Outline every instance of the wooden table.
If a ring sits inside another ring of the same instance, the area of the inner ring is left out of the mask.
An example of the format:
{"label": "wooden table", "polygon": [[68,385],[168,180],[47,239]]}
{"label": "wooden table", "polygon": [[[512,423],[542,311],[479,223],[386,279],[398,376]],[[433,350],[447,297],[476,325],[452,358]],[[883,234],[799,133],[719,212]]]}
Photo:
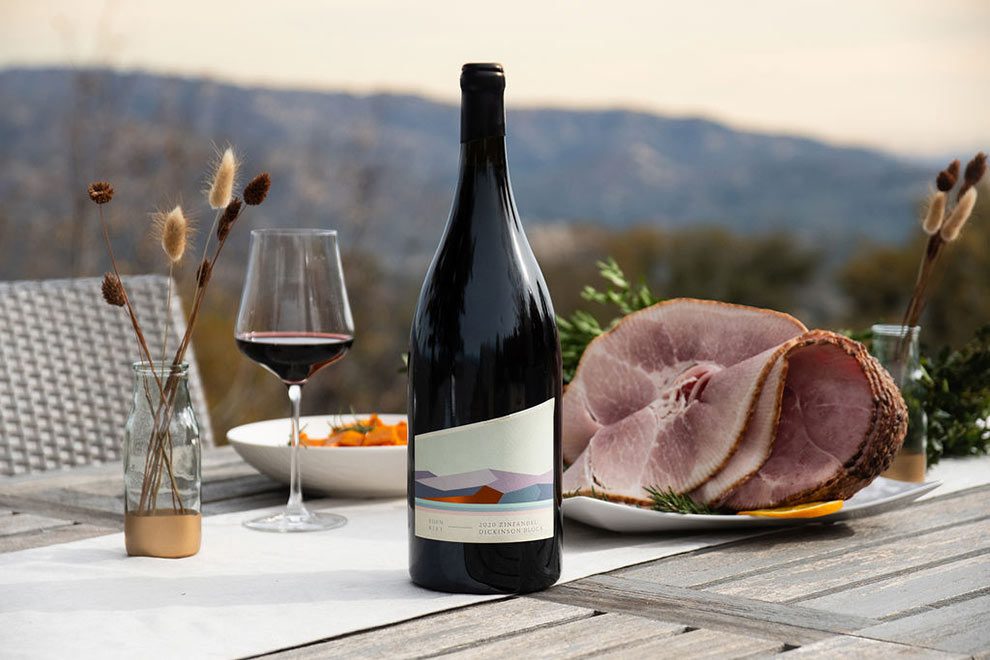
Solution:
{"label": "wooden table", "polygon": [[[844,524],[778,531],[746,540],[675,556],[579,580],[538,594],[468,607],[366,632],[347,635],[280,652],[277,657],[418,657],[423,656],[492,657],[739,657],[787,652],[787,657],[990,657],[990,487],[980,487],[925,501],[905,509]],[[119,464],[59,473],[0,480],[0,553],[116,532],[124,526]],[[204,454],[203,512],[207,515],[282,504],[287,496],[283,487],[244,464],[229,447]]]}

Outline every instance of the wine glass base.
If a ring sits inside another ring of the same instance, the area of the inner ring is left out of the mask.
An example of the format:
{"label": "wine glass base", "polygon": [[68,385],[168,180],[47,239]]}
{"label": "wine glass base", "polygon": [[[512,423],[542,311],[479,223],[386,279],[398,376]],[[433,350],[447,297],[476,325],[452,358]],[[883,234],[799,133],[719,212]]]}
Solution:
{"label": "wine glass base", "polygon": [[284,533],[323,531],[342,527],[347,523],[347,519],[343,516],[331,513],[318,513],[310,512],[304,509],[301,513],[290,513],[286,511],[280,513],[246,521],[242,524],[247,528],[260,531]]}

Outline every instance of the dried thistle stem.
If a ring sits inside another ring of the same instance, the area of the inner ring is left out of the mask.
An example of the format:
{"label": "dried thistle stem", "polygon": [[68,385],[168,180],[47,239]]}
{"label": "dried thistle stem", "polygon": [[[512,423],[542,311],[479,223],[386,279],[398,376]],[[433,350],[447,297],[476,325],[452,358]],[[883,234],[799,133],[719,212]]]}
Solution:
{"label": "dried thistle stem", "polygon": [[161,358],[163,365],[166,360],[169,329],[170,325],[169,320],[171,305],[173,286],[174,263],[170,259],[169,266],[168,280],[167,287],[167,292],[163,316],[164,318],[163,340]]}
{"label": "dried thistle stem", "polygon": [[912,296],[902,319],[902,325],[908,327],[916,325],[924,309],[925,301],[925,296],[932,273],[940,255],[945,242],[937,232],[929,237],[919,268]]}
{"label": "dried thistle stem", "polygon": [[[193,331],[204,299],[209,277],[198,277],[193,304],[187,322],[185,332],[176,350],[172,363],[173,370],[165,384],[163,394],[165,405],[160,407],[156,414],[153,428],[169,429],[174,409],[174,401],[178,388],[178,382],[174,369],[181,364],[191,342]],[[152,444],[160,446],[160,451],[155,451],[151,458],[151,475],[158,475],[157,482],[153,477],[149,493],[156,497],[162,469],[162,461],[165,461],[168,474],[174,480],[169,459],[164,447],[166,438],[159,432],[157,444],[153,438]],[[218,238],[216,249],[210,260],[206,261],[204,248],[204,263],[207,267],[207,273],[212,270],[225,245],[229,232]],[[216,225],[223,211],[221,208],[210,234],[215,233]],[[165,419],[159,423],[159,413],[163,407],[165,411]],[[142,488],[142,505],[146,500],[144,490]],[[149,454],[153,450],[149,446]],[[206,244],[210,240],[207,236]]]}
{"label": "dried thistle stem", "polygon": [[975,188],[987,171],[987,156],[980,151],[967,165],[963,173],[963,182],[957,194],[955,207],[946,211],[948,194],[959,178],[960,162],[956,159],[936,176],[936,193],[922,227],[929,235],[919,268],[911,298],[902,319],[902,326],[905,331],[899,342],[894,366],[903,378],[907,353],[910,346],[911,334],[908,330],[918,324],[925,307],[927,294],[937,263],[945,245],[956,240],[974,208],[977,194]]}
{"label": "dried thistle stem", "polygon": [[206,235],[204,242],[202,255],[199,263],[201,263],[206,260],[208,254],[208,250],[212,236],[217,233],[217,229],[220,221],[225,212],[226,208],[221,208],[216,211],[214,220],[209,231]]}
{"label": "dried thistle stem", "polygon": [[[124,306],[128,313],[140,348],[152,369],[152,373],[157,384],[162,403],[166,400],[165,387],[154,368],[154,360],[144,334],[123,283],[113,249],[109,233],[109,228],[101,204],[98,204],[98,210],[102,231],[115,277],[120,284],[120,292],[124,301]],[[157,456],[157,452],[145,463],[145,475],[142,481],[142,492],[139,505],[139,511],[145,510],[147,499],[146,493],[153,479],[149,479],[153,473],[149,473],[150,464],[154,463],[154,456]],[[156,444],[153,440],[149,445],[149,455]],[[174,486],[175,481],[169,466],[169,476]],[[156,422],[159,414],[156,412]],[[164,446],[160,449],[164,453]],[[156,423],[153,428],[158,428]]]}
{"label": "dried thistle stem", "polygon": [[[144,334],[134,310],[131,304],[124,285],[122,281],[110,238],[108,225],[104,215],[102,205],[98,205],[98,210],[103,234],[113,270],[115,276],[120,283],[120,290],[123,296],[125,304],[124,306],[128,313],[134,330],[139,342],[141,348],[149,362],[153,365],[153,358]],[[156,373],[155,378],[160,390],[162,390],[162,384]]]}
{"label": "dried thistle stem", "polygon": [[[174,410],[174,402],[178,389],[177,367],[181,365],[192,339],[192,334],[198,317],[213,268],[223,250],[231,229],[240,211],[240,202],[230,197],[223,208],[218,209],[213,223],[204,243],[203,256],[196,278],[197,282],[192,306],[183,336],[176,349],[168,379],[161,390],[163,404],[156,409],[147,465],[141,496],[141,508],[157,505],[157,496],[161,481],[163,466],[172,482],[173,506],[183,510],[182,503],[174,499],[177,491],[171,464],[171,438],[169,430]],[[265,172],[254,179],[249,185],[253,185],[252,198],[256,205],[262,203],[270,187],[270,177]],[[210,236],[217,233],[216,248],[211,258],[207,259]],[[223,231],[217,231],[222,218],[226,218],[227,222]],[[237,204],[227,218],[228,208],[233,203]]]}

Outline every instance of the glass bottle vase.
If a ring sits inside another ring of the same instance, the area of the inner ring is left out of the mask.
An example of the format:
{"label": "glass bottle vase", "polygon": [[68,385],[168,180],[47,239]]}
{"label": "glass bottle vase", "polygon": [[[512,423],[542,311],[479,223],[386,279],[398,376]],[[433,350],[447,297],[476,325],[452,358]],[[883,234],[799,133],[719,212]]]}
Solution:
{"label": "glass bottle vase", "polygon": [[890,373],[901,392],[908,409],[908,428],[904,443],[891,465],[881,476],[903,481],[924,482],[927,463],[927,417],[922,405],[924,371],[921,366],[919,344],[920,326],[880,325],[872,326],[872,353]]}
{"label": "glass bottle vase", "polygon": [[125,545],[128,555],[176,558],[197,554],[201,538],[201,453],[200,428],[188,393],[188,365],[140,362],[133,364],[134,384],[132,408],[125,427],[124,448],[125,510]]}

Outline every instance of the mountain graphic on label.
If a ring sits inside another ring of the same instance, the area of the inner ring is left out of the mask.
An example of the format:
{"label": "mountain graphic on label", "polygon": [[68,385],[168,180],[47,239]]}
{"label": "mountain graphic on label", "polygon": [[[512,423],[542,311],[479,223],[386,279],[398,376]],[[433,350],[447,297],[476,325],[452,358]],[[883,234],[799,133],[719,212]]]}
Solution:
{"label": "mountain graphic on label", "polygon": [[529,474],[498,470],[485,469],[468,472],[439,476],[427,471],[418,471],[415,476],[415,497],[423,500],[467,504],[522,503],[543,501],[553,498],[553,469],[541,474]]}

